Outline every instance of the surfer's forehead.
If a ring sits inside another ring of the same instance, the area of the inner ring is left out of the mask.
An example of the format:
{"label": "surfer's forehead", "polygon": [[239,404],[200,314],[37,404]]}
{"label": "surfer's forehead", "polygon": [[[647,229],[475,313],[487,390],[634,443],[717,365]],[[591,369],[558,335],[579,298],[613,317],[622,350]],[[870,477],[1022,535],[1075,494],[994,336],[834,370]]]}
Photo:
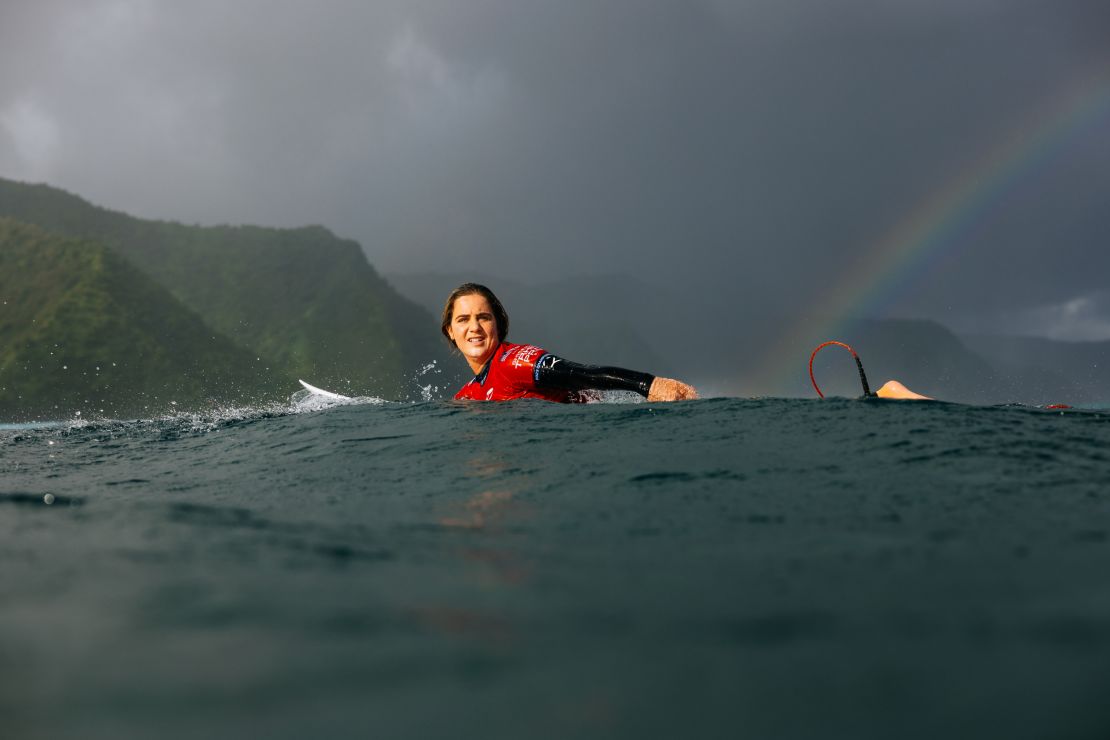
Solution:
{"label": "surfer's forehead", "polygon": [[479,294],[467,294],[456,298],[453,308],[453,316],[480,314],[493,314],[492,306],[486,297]]}

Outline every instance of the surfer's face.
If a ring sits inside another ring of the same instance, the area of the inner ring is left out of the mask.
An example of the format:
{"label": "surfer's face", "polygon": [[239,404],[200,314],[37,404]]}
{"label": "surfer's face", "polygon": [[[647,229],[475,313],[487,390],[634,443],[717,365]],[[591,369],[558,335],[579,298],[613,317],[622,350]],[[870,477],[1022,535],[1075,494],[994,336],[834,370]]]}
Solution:
{"label": "surfer's face", "polygon": [[479,294],[470,294],[457,297],[453,307],[451,321],[448,327],[450,337],[465,358],[476,374],[489,358],[497,346],[499,338],[497,325],[492,308],[486,298]]}

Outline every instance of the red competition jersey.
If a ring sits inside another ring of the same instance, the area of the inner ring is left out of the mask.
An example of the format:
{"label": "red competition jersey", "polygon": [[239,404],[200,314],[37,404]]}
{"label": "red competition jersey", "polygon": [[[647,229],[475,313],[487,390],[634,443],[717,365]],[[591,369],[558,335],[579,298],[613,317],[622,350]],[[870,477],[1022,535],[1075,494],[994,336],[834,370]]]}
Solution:
{"label": "red competition jersey", "polygon": [[522,345],[503,342],[496,349],[492,357],[478,374],[458,391],[454,399],[501,401],[529,398],[541,399],[554,402],[571,403],[585,402],[585,396],[577,391],[557,388],[539,388],[536,381],[536,365],[542,357],[548,354],[544,349],[531,345]]}

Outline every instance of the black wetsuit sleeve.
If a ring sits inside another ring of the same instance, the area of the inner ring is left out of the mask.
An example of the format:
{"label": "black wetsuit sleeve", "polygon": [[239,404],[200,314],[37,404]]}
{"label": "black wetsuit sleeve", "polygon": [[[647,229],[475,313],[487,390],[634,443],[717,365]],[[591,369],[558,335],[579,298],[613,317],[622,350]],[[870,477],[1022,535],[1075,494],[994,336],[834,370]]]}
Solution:
{"label": "black wetsuit sleeve", "polygon": [[538,386],[578,391],[590,389],[603,390],[623,390],[635,392],[646,397],[655,377],[650,374],[620,368],[584,365],[566,360],[547,353],[535,365],[535,381]]}

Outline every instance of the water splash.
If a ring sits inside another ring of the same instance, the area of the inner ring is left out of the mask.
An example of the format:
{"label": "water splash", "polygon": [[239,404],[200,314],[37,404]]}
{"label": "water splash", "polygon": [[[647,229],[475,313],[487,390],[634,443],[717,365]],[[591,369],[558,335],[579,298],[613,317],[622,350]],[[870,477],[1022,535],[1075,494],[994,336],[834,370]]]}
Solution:
{"label": "water splash", "polygon": [[444,388],[433,383],[423,384],[420,382],[424,377],[430,373],[441,375],[443,371],[438,367],[437,361],[433,360],[420,368],[414,375],[414,379],[420,392],[420,400],[428,403],[444,393]]}
{"label": "water splash", "polygon": [[363,405],[380,405],[388,403],[385,399],[370,396],[350,397],[332,397],[319,394],[306,390],[299,390],[290,396],[289,405],[284,407],[287,414],[296,414],[319,411],[338,406]]}

